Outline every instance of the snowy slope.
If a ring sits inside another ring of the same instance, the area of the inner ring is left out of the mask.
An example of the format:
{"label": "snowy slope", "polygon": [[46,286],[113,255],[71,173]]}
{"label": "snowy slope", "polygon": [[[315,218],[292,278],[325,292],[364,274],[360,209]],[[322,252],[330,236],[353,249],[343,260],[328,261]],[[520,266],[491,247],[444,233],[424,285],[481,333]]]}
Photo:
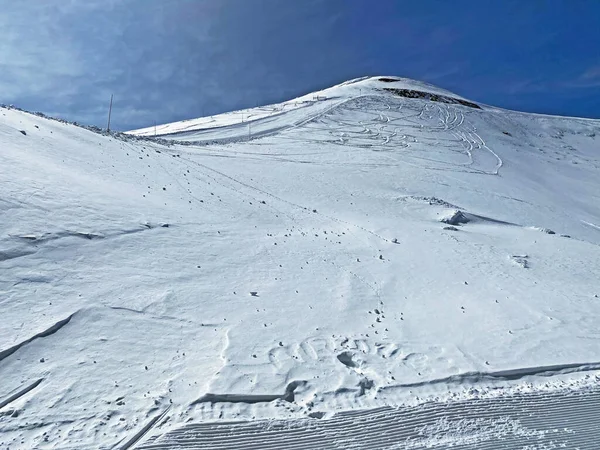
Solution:
{"label": "snowy slope", "polygon": [[[0,304],[3,314],[0,341],[0,446],[11,448],[131,448],[192,423],[269,418],[331,417],[336,411],[461,400],[523,390],[575,390],[598,381],[600,289],[600,121],[525,114],[474,104],[446,91],[409,79],[363,78],[270,107],[235,113],[156,127],[156,134],[173,141],[171,146],[126,135],[108,136],[10,109],[0,109]],[[131,132],[132,136],[155,135],[154,127]]]}
{"label": "snowy slope", "polygon": [[[380,89],[401,89],[445,96],[463,100],[461,97],[426,83],[404,78],[392,77],[364,78],[351,80],[334,87],[302,96],[295,99],[277,104],[225,113],[219,115],[166,124],[130,131],[129,134],[140,136],[158,136],[180,141],[192,141],[196,143],[212,143],[245,140],[274,134],[284,130],[299,126],[324,114],[348,101],[363,96],[368,96]],[[387,80],[382,84],[381,79]]]}

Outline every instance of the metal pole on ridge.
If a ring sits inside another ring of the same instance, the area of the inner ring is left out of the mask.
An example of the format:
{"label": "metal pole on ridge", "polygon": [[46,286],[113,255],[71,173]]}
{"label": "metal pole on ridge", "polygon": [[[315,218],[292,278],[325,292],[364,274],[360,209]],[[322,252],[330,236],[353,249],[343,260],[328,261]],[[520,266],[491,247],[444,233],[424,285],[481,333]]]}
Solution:
{"label": "metal pole on ridge", "polygon": [[113,94],[111,94],[111,96],[109,110],[108,118],[107,131],[110,132],[110,125],[112,108],[113,100]]}

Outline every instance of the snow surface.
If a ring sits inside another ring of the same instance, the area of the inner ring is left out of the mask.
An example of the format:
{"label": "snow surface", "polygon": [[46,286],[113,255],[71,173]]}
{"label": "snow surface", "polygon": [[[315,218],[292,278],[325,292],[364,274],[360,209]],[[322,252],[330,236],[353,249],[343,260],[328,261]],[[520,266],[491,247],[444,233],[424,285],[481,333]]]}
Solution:
{"label": "snow surface", "polygon": [[154,127],[111,136],[8,108],[0,108],[0,379],[0,448],[50,448],[65,449],[130,448],[192,422],[329,417],[340,411],[479,397],[522,387],[573,389],[584,379],[598,380],[600,327],[600,121],[526,114],[481,105],[481,109],[422,98],[405,98],[383,89],[407,89],[462,99],[436,87],[406,79],[387,83],[376,77],[355,80],[284,103],[245,111],[238,112],[155,127],[161,142],[139,138],[154,135]]}

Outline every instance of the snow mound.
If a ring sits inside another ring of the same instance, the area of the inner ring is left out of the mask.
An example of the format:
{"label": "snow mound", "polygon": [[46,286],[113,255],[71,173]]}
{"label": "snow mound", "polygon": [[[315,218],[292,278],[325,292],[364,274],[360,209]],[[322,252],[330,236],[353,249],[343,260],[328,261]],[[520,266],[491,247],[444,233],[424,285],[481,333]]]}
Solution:
{"label": "snow mound", "polygon": [[457,225],[464,224],[470,222],[470,220],[465,213],[459,210],[453,210],[441,217],[440,221],[447,224],[456,226]]}

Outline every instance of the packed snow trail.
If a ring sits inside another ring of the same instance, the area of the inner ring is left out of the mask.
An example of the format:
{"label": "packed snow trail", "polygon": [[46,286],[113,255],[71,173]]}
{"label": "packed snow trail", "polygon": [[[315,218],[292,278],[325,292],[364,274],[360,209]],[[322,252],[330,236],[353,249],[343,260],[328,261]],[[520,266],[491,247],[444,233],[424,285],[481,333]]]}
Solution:
{"label": "packed snow trail", "polygon": [[137,448],[141,450],[226,449],[235,448],[240,450],[293,448],[299,450],[369,449],[374,450],[452,449],[465,450],[513,450],[519,448],[535,450],[566,448],[593,450],[597,448],[598,428],[600,421],[600,390],[596,387],[582,391],[562,391],[513,395],[498,398],[441,403],[427,403],[417,406],[393,409],[388,407],[339,413],[329,419],[279,420],[225,423],[215,422],[189,425],[149,439]]}

